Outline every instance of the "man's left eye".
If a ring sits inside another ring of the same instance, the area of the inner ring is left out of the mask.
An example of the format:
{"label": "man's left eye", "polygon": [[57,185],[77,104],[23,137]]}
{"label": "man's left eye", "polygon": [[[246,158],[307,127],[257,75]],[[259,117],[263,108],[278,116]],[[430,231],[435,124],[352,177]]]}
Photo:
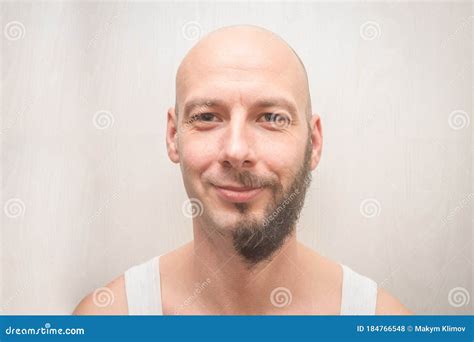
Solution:
{"label": "man's left eye", "polygon": [[280,128],[288,127],[291,123],[291,119],[287,116],[283,114],[273,113],[264,113],[262,116],[265,120],[266,121],[271,123],[276,126]]}

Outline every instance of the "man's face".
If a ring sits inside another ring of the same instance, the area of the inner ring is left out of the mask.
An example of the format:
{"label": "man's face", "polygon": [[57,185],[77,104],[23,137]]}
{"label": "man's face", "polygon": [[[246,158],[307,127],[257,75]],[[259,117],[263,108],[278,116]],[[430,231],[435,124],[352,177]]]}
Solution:
{"label": "man's face", "polygon": [[[203,205],[203,214],[194,219],[202,220],[203,227],[234,235],[234,242],[238,243],[238,232],[262,230],[279,221],[293,226],[301,208],[310,170],[316,166],[311,160],[312,144],[310,126],[305,114],[307,103],[303,85],[297,72],[288,67],[291,54],[269,58],[261,53],[233,47],[234,51],[206,54],[205,49],[196,53],[191,64],[181,77],[177,91],[179,95],[177,102],[178,115],[176,144],[185,187],[189,197],[200,200]],[[298,211],[290,220],[274,214],[279,209],[287,211]],[[288,197],[292,201],[283,203]],[[286,227],[289,234],[291,227]]]}

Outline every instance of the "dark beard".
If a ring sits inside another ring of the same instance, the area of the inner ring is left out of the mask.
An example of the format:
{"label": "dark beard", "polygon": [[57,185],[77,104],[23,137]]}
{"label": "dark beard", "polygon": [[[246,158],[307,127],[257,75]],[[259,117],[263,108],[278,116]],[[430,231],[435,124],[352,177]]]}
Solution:
{"label": "dark beard", "polygon": [[[281,184],[271,186],[275,198],[281,198],[281,200],[268,205],[265,211],[266,213],[263,223],[256,220],[249,221],[247,220],[242,221],[233,232],[233,244],[236,251],[251,268],[262,261],[271,260],[272,255],[281,248],[286,239],[292,234],[304,203],[306,192],[311,182],[311,177],[310,162],[312,150],[311,138],[309,140],[305,152],[304,161],[289,189],[284,194]],[[234,204],[241,213],[245,213],[247,209],[247,204],[243,203]]]}

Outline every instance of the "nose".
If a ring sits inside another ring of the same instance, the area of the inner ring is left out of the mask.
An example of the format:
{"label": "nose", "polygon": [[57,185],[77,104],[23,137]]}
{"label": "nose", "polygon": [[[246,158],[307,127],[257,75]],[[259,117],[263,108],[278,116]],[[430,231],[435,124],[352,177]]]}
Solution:
{"label": "nose", "polygon": [[253,146],[253,140],[246,126],[244,115],[239,118],[240,119],[231,120],[223,137],[222,149],[219,156],[219,163],[226,168],[242,169],[251,167],[255,164],[255,160]]}

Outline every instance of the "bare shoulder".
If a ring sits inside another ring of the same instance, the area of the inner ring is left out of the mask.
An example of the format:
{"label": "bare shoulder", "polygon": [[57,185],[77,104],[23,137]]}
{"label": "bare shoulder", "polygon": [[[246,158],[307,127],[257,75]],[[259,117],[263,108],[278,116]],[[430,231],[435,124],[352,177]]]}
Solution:
{"label": "bare shoulder", "polygon": [[413,315],[413,313],[407,308],[397,299],[384,289],[379,287],[377,297],[376,311],[376,315]]}
{"label": "bare shoulder", "polygon": [[74,310],[73,315],[128,315],[128,307],[126,297],[124,275],[121,276],[113,280],[105,286],[96,289],[81,300],[81,301]]}

